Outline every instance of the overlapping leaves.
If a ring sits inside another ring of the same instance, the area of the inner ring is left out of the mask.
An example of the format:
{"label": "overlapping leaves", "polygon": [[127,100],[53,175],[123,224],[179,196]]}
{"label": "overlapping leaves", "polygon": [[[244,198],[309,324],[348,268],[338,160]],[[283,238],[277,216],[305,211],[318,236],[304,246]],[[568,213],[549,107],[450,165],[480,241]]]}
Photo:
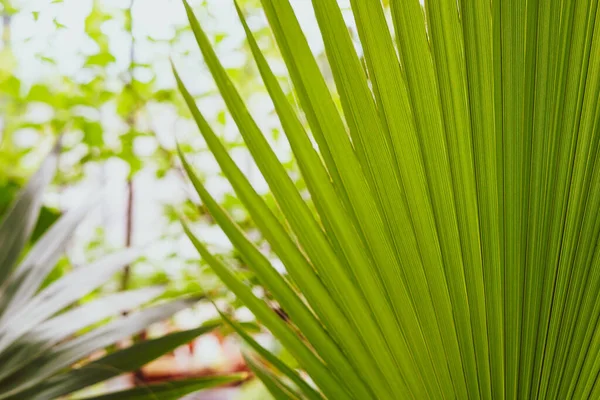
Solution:
{"label": "overlapping leaves", "polygon": [[[44,189],[54,175],[58,152],[54,150],[23,190],[7,213],[0,226],[0,364],[0,399],[33,399],[46,400],[58,398],[132,370],[136,370],[156,358],[216,327],[215,322],[198,328],[135,344],[74,369],[69,368],[93,353],[139,332],[151,324],[160,321],[193,304],[194,299],[179,300],[150,306],[121,317],[122,313],[133,310],[151,301],[163,292],[162,288],[152,287],[108,295],[80,306],[75,306],[77,301],[107,281],[117,271],[137,258],[137,252],[127,251],[111,254],[89,266],[79,267],[71,273],[41,289],[41,285],[54,266],[78,223],[89,209],[87,205],[62,217],[35,244],[27,254],[20,256],[37,221]],[[240,376],[219,376],[200,379],[193,379],[110,394],[99,398],[124,399],[156,395],[163,399],[176,399],[188,393],[204,388],[238,380]],[[108,322],[79,335],[82,329],[91,327],[110,318]]]}
{"label": "overlapping leaves", "polygon": [[600,396],[598,307],[600,254],[598,248],[600,192],[598,166],[600,130],[600,13],[597,0],[506,1],[430,0],[389,1],[393,33],[380,0],[350,0],[362,51],[357,53],[336,0],[312,0],[341,105],[340,109],[325,82],[288,0],[261,0],[302,109],[297,111],[288,101],[238,8],[249,44],[315,206],[310,209],[282,166],[223,68],[188,4],[185,8],[204,59],[237,126],[286,219],[284,226],[235,164],[176,73],[177,83],[207,144],[265,239],[288,270],[282,277],[209,194],[182,154],[183,163],[202,201],[256,275],[290,317],[291,323],[283,321],[185,227],[202,257],[296,359],[318,388],[297,384],[296,372],[251,344],[280,373],[290,378],[286,383],[252,356],[248,362],[276,398],[382,399],[493,398],[595,398]]}

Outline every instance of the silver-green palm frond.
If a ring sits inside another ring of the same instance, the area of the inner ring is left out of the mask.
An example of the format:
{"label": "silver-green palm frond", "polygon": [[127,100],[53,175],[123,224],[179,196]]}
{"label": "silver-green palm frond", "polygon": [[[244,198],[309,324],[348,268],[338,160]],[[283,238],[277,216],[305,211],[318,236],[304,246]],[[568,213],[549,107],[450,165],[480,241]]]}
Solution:
{"label": "silver-green palm frond", "polygon": [[233,161],[176,73],[177,82],[205,141],[262,234],[287,270],[283,278],[205,189],[182,154],[183,163],[202,201],[260,280],[290,317],[291,323],[282,320],[185,227],[201,255],[226,284],[290,352],[317,387],[299,384],[296,372],[251,344],[269,365],[290,379],[280,380],[251,355],[248,361],[276,398],[381,399],[459,399],[600,398],[599,328],[600,254],[600,174],[598,170],[600,127],[600,13],[597,0],[502,1],[436,0],[389,0],[389,10],[378,0],[350,0],[362,52],[358,54],[336,0],[301,1],[301,7],[313,6],[341,105],[329,90],[288,0],[260,0],[292,82],[301,110],[289,102],[237,7],[253,56],[309,191],[314,209],[308,206],[257,125],[217,57],[188,4],[184,6],[205,61],[240,132],[286,220],[280,221]]}
{"label": "silver-green palm frond", "polygon": [[[201,327],[138,343],[73,369],[72,365],[103,349],[139,332],[151,324],[160,321],[193,304],[194,299],[181,300],[155,304],[121,317],[122,313],[138,308],[154,299],[163,292],[163,288],[153,287],[111,294],[78,306],[73,306],[77,301],[103,284],[120,269],[134,260],[138,254],[134,251],[125,251],[111,254],[94,263],[77,269],[45,287],[40,288],[58,260],[75,228],[89,209],[86,205],[63,216],[41,237],[25,255],[21,254],[32,232],[39,213],[43,191],[54,175],[58,152],[54,150],[19,195],[0,225],[0,366],[0,399],[15,400],[51,400],[77,391],[140,367],[217,326],[214,322]],[[239,380],[241,376],[217,376],[141,387],[135,389],[107,394],[98,398],[110,400],[143,398],[177,399],[188,393],[208,387]],[[83,334],[77,334],[83,329],[95,326]],[[108,323],[97,325],[110,318]]]}

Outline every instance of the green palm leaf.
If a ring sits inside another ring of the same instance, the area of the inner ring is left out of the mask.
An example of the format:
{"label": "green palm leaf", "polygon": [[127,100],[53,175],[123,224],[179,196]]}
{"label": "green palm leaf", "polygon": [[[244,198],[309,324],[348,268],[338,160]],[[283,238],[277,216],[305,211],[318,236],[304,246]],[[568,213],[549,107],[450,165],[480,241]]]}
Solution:
{"label": "green palm leaf", "polygon": [[126,390],[118,392],[110,393],[94,397],[85,398],[85,400],[148,400],[152,399],[161,400],[175,400],[180,399],[189,394],[203,389],[235,382],[244,378],[245,374],[236,374],[238,375],[210,377],[190,379],[174,381]]}
{"label": "green palm leaf", "polygon": [[[127,251],[111,254],[88,266],[80,267],[41,290],[41,285],[54,266],[78,223],[89,209],[89,205],[69,213],[56,222],[15,267],[36,221],[41,202],[41,195],[54,174],[58,149],[54,149],[19,196],[0,225],[0,364],[0,399],[55,399],[140,367],[171,350],[216,327],[214,323],[195,329],[136,344],[75,369],[69,367],[93,353],[141,331],[151,324],[165,319],[194,303],[196,299],[187,299],[148,306],[121,318],[122,312],[134,310],[163,294],[163,288],[152,287],[112,294],[77,307],[70,307],[83,297],[103,284],[120,269],[137,258],[137,251]],[[145,388],[145,393],[166,393],[174,399],[203,388],[239,380],[240,376],[207,377],[201,381],[179,382],[166,389],[162,386]],[[109,318],[109,322],[80,335],[81,330],[95,325]],[[126,398],[129,392],[113,398]]]}
{"label": "green palm leaf", "polygon": [[[254,58],[310,194],[309,205],[273,151],[220,62],[188,3],[183,2],[202,55],[242,136],[286,220],[281,222],[248,182],[202,114],[176,71],[177,83],[205,141],[265,239],[288,271],[283,277],[208,193],[182,153],[181,160],[200,198],[257,277],[291,317],[285,323],[185,226],[187,235],[220,278],[293,355],[326,399],[457,398],[461,399],[592,398],[599,396],[600,308],[595,300],[600,293],[600,213],[600,151],[600,11],[596,0],[507,1],[391,0],[387,11],[378,0],[350,0],[362,52],[358,54],[336,0],[311,1],[338,93],[331,93],[288,0],[260,0],[302,108],[290,104],[247,25],[241,8],[237,9]],[[266,364],[249,355],[249,364],[276,398],[316,398],[310,390],[297,384],[298,375],[229,321]]]}
{"label": "green palm leaf", "polygon": [[243,355],[246,363],[254,373],[263,383],[267,389],[273,396],[277,400],[282,400],[291,399],[298,400],[302,399],[301,395],[292,388],[287,385],[258,361],[253,359],[253,357],[248,355]]}

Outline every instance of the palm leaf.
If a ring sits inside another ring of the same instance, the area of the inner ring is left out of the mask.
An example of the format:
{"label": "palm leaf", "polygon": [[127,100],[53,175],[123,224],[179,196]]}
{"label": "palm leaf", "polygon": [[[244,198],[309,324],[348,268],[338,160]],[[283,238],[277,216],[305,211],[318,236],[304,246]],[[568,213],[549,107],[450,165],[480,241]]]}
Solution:
{"label": "palm leaf", "polygon": [[263,383],[268,390],[276,400],[282,400],[291,399],[298,400],[302,399],[301,395],[292,388],[286,384],[263,365],[259,361],[255,360],[252,356],[245,354],[244,359],[251,370]]}
{"label": "palm leaf", "polygon": [[[176,81],[206,143],[261,233],[288,271],[282,276],[207,191],[182,153],[181,160],[202,201],[260,281],[291,317],[285,323],[184,225],[196,248],[221,279],[294,356],[325,398],[385,399],[406,398],[594,398],[600,394],[597,376],[600,371],[600,308],[595,300],[600,293],[600,213],[599,143],[600,139],[600,12],[596,0],[506,1],[390,0],[388,12],[378,0],[350,0],[362,52],[357,52],[337,0],[311,1],[335,83],[336,94],[331,92],[309,47],[289,0],[260,0],[302,109],[290,103],[248,26],[241,8],[236,7],[251,50],[311,197],[307,202],[270,146],[217,57],[190,6],[183,2],[198,46],[243,139],[270,188],[286,221],[277,218],[234,162],[175,70]],[[300,377],[229,321],[237,332],[274,370],[251,357],[249,364],[276,398],[316,398],[309,390],[291,388],[277,373],[295,381]]]}
{"label": "palm leaf", "polygon": [[223,320],[227,322],[244,341],[248,345],[253,349],[255,353],[269,363],[298,387],[302,392],[304,398],[315,400],[322,400],[322,397],[313,387],[306,383],[298,373],[262,346],[247,333],[243,329],[237,322],[235,322],[222,313],[221,314]]}
{"label": "palm leaf", "polygon": [[131,371],[137,369],[164,354],[192,340],[197,337],[214,329],[220,324],[212,323],[196,329],[173,333],[159,338],[140,342],[129,347],[109,354],[99,359],[72,370],[64,374],[53,377],[38,387],[22,395],[33,400],[40,400],[60,397],[119,375],[126,371]]}
{"label": "palm leaf", "polygon": [[209,377],[181,380],[146,386],[92,397],[85,398],[85,400],[144,400],[149,399],[172,400],[180,399],[189,394],[200,390],[230,383],[234,383],[245,378],[245,374],[238,374],[236,375]]}
{"label": "palm leaf", "polygon": [[[75,369],[69,367],[93,353],[141,331],[151,324],[165,319],[196,302],[193,298],[148,306],[122,317],[122,312],[135,310],[163,294],[164,288],[152,287],[112,294],[95,300],[78,307],[73,305],[83,297],[105,283],[117,271],[137,258],[138,251],[130,250],[111,254],[88,266],[80,267],[41,290],[41,285],[54,266],[78,223],[89,209],[89,205],[68,213],[53,225],[22,258],[18,266],[14,266],[19,259],[35,224],[41,203],[41,195],[54,174],[57,150],[55,148],[16,200],[0,226],[0,349],[0,399],[55,399],[125,372],[135,370],[171,350],[216,327],[215,323],[193,330],[179,333],[137,344]],[[171,393],[172,398],[206,387],[239,380],[238,376],[210,377],[205,380],[176,384],[164,393]],[[107,319],[111,320],[83,334],[78,334],[82,329],[92,327]]]}

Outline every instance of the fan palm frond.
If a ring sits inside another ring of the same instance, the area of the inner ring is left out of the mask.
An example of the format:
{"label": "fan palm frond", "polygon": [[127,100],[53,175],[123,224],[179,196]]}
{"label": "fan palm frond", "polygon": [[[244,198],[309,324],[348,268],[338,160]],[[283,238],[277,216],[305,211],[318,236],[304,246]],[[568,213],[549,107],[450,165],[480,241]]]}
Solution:
{"label": "fan palm frond", "polygon": [[[289,351],[318,388],[318,395],[330,399],[457,399],[599,398],[599,322],[600,258],[600,176],[598,168],[600,129],[600,15],[597,0],[504,1],[432,0],[389,0],[390,23],[380,0],[350,0],[362,51],[358,54],[336,0],[311,1],[338,92],[332,94],[309,47],[289,0],[260,0],[302,109],[290,103],[237,7],[253,55],[315,206],[309,207],[258,126],[215,53],[188,4],[184,4],[201,53],[246,144],[269,186],[286,221],[276,216],[234,162],[177,74],[178,86],[210,150],[265,239],[286,268],[287,276],[282,276],[205,189],[182,153],[181,159],[200,198],[252,270],[290,317],[290,323],[281,319],[186,227],[187,232],[202,256],[224,282]],[[276,398],[316,398],[313,387],[295,384],[298,372],[267,358],[257,343],[249,343],[273,369],[290,378],[284,382],[253,357],[249,362]]]}

